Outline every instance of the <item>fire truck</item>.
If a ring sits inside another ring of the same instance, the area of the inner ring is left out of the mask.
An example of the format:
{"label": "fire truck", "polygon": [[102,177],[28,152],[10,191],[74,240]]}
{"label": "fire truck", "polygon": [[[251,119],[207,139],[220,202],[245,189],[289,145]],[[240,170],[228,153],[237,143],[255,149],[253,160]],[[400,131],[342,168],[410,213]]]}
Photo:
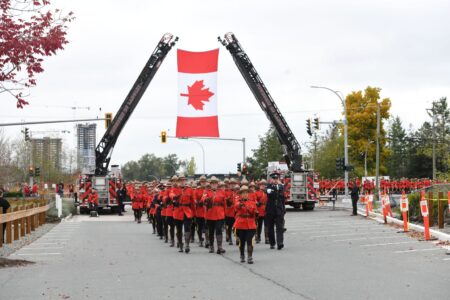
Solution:
{"label": "fire truck", "polygon": [[289,193],[287,199],[287,204],[291,205],[295,208],[300,208],[300,206],[305,210],[313,210],[318,200],[318,193],[317,178],[312,170],[305,170],[303,166],[300,145],[277,106],[248,56],[233,33],[226,33],[223,39],[218,37],[219,42],[229,51],[236,65],[240,72],[264,113],[275,129],[279,140],[283,148],[285,160],[289,170],[290,181],[286,184],[289,189]]}
{"label": "fire truck", "polygon": [[108,170],[113,149],[121,132],[162,63],[168,53],[179,39],[170,33],[166,33],[159,42],[144,67],[125,99],[114,118],[107,127],[107,129],[95,150],[95,169],[82,175],[79,181],[79,199],[80,213],[85,213],[89,211],[88,206],[88,195],[94,187],[99,197],[99,210],[103,210],[107,209],[116,212],[119,208],[117,199],[116,190],[121,184],[120,176],[117,176],[117,166],[111,166],[113,170]]}

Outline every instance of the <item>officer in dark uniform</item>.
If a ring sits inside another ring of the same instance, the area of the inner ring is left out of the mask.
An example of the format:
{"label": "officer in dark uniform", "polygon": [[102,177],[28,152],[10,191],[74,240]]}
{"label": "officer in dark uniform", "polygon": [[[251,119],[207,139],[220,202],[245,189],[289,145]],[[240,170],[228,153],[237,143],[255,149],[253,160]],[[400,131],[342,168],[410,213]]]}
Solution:
{"label": "officer in dark uniform", "polygon": [[359,199],[359,188],[356,183],[357,182],[353,182],[353,185],[351,190],[352,208],[352,216],[356,216],[357,214],[357,203]]}
{"label": "officer in dark uniform", "polygon": [[122,212],[124,211],[124,203],[126,199],[127,192],[125,188],[125,184],[123,184],[117,191],[117,195],[119,206],[118,214],[119,216],[123,216]]}
{"label": "officer in dark uniform", "polygon": [[[268,234],[270,246],[271,249],[275,249],[275,243],[280,251],[284,246],[284,223],[285,207],[284,186],[280,183],[279,178],[279,173],[275,173],[269,174],[272,179],[271,183],[266,186],[267,199],[266,210],[266,224],[268,228]],[[276,241],[275,238],[275,228],[276,226]]]}
{"label": "officer in dark uniform", "polygon": [[[2,191],[4,190],[0,189],[0,208],[2,208],[4,214],[8,212],[7,211],[10,207],[10,203],[4,198],[3,197],[4,192]],[[1,224],[3,225],[1,230],[3,230],[3,243],[5,240],[5,233],[7,225],[6,223]]]}

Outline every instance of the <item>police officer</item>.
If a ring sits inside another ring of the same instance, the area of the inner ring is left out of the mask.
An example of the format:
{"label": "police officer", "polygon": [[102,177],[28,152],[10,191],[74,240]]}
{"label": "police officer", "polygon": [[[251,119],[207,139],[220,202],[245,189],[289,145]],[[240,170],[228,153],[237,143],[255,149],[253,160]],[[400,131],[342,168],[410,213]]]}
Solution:
{"label": "police officer", "polygon": [[[280,251],[284,246],[284,224],[285,204],[284,189],[283,185],[279,182],[279,174],[275,172],[270,175],[272,179],[271,183],[267,185],[266,190],[267,195],[266,214],[266,224],[268,228],[268,232],[270,247],[271,249],[275,249],[275,243]],[[275,225],[276,227],[276,241],[275,238]]]}
{"label": "police officer", "polygon": [[359,199],[359,188],[354,181],[352,188],[351,189],[352,209],[352,216],[356,216],[357,214],[357,202]]}
{"label": "police officer", "polygon": [[119,204],[118,214],[119,216],[123,216],[122,212],[124,211],[124,203],[126,199],[127,192],[125,188],[125,187],[124,183],[117,191],[117,196]]}

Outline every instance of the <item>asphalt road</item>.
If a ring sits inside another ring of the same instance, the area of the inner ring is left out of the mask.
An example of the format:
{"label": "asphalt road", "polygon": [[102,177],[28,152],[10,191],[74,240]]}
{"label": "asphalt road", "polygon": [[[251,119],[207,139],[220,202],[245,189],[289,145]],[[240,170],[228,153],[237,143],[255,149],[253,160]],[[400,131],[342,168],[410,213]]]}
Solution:
{"label": "asphalt road", "polygon": [[151,225],[145,223],[135,224],[129,211],[125,217],[111,216],[101,216],[97,219],[86,216],[76,216],[70,221],[61,223],[44,236],[9,257],[36,261],[35,265],[0,270],[0,299],[236,299],[448,299],[450,294],[450,256],[446,255],[446,250],[430,242],[419,242],[401,233],[397,233],[397,229],[360,217],[350,217],[348,211],[321,208],[310,212],[288,211],[286,223],[287,228],[285,250],[269,250],[268,245],[262,244],[256,245],[254,255],[255,265],[240,264],[238,250],[235,246],[226,246],[227,253],[223,256],[208,253],[206,249],[194,245],[190,254],[179,253],[151,234]]}

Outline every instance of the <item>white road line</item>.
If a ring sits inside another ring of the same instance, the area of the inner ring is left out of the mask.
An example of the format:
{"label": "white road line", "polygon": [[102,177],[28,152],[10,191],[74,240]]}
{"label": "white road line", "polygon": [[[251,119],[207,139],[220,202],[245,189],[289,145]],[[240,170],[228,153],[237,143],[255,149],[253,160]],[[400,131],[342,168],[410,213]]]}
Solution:
{"label": "white road line", "polygon": [[39,248],[35,247],[29,247],[25,248],[21,248],[21,250],[40,250],[55,249],[61,249],[64,247],[43,247]]}
{"label": "white road line", "polygon": [[414,241],[414,240],[412,241],[397,242],[391,243],[384,243],[372,244],[368,244],[360,245],[360,247],[369,247],[384,246],[395,245],[411,243],[419,243],[418,241]]}
{"label": "white road line", "polygon": [[29,245],[48,245],[63,244],[67,244],[63,242],[52,242],[48,243],[44,242],[45,243],[36,242]]}
{"label": "white road line", "polygon": [[374,231],[370,232],[366,232],[354,233],[340,234],[326,235],[310,236],[310,238],[316,238],[333,237],[343,236],[360,235],[374,233],[379,234],[386,233],[386,234],[391,233],[393,232],[379,231]]}
{"label": "white road line", "polygon": [[450,258],[445,258],[442,260],[446,261],[450,261]]}
{"label": "white road line", "polygon": [[49,255],[61,255],[61,253],[20,253],[16,255],[23,256],[37,256],[44,255],[42,256]]}
{"label": "white road line", "polygon": [[323,233],[342,233],[361,232],[366,232],[370,233],[371,232],[377,231],[380,229],[378,228],[375,230],[369,230],[372,228],[355,228],[352,230],[345,230],[341,231],[337,229],[335,230],[329,230],[319,231],[311,230],[313,231],[299,229],[297,228],[288,228],[292,230],[292,231],[296,231],[301,232],[306,234]]}
{"label": "white road line", "polygon": [[45,239],[47,241],[69,241],[69,239],[56,239],[49,237],[48,240],[45,236],[41,238],[38,240],[43,240]]}
{"label": "white road line", "polygon": [[394,253],[400,254],[403,253],[421,252],[427,251],[430,251],[445,250],[441,248],[428,248],[426,249],[415,249],[409,250],[395,251]]}
{"label": "white road line", "polygon": [[395,236],[385,236],[371,237],[359,238],[355,238],[339,240],[335,240],[332,242],[340,242],[353,241],[364,240],[379,239],[396,238],[402,237],[398,235]]}

